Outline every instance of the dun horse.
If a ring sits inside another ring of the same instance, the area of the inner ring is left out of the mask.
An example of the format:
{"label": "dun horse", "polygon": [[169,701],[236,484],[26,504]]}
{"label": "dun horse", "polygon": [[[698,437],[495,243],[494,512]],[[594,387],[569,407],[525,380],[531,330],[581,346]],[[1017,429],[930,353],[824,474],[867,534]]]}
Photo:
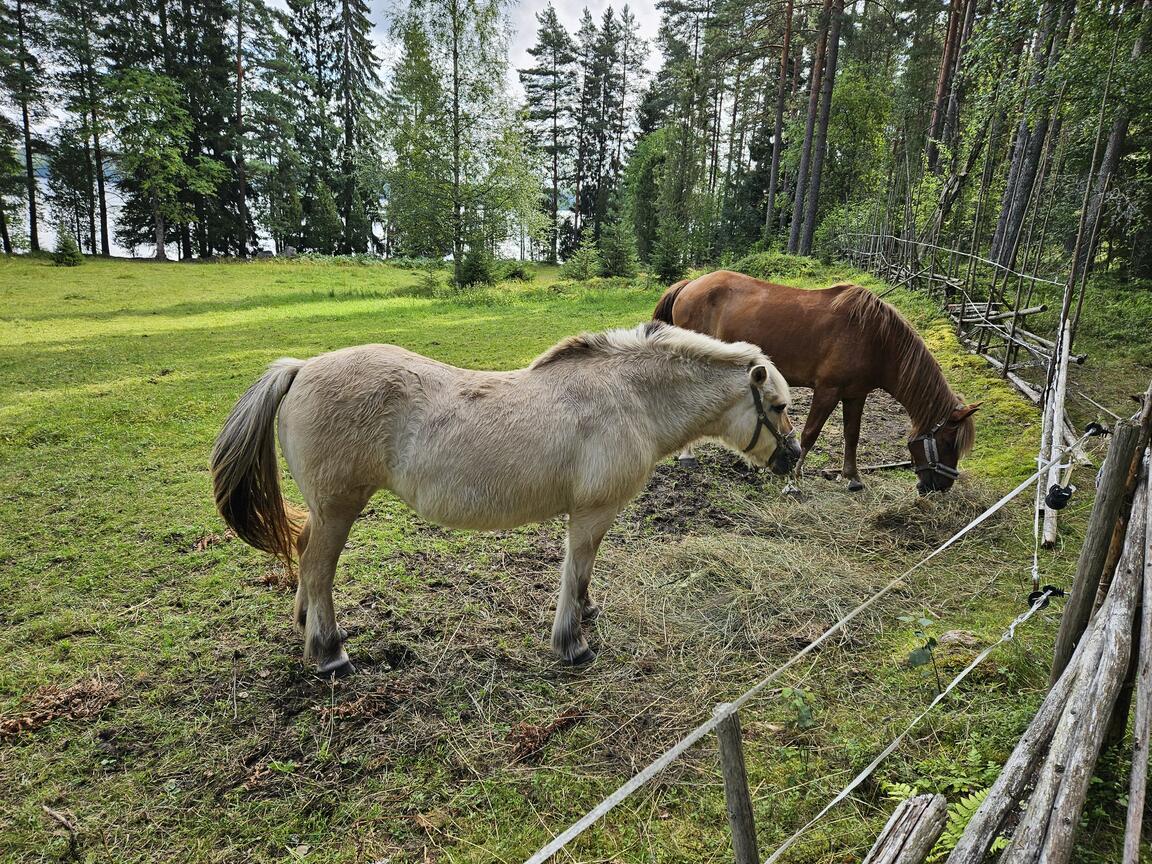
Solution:
{"label": "dun horse", "polygon": [[[623,505],[642,490],[657,462],[699,437],[714,438],[755,464],[785,475],[800,456],[787,412],[790,396],[786,381],[756,346],[730,343],[661,324],[649,324],[568,338],[541,355],[526,369],[500,373],[459,369],[394,346],[372,345],[343,349],[307,360],[280,359],[242,396],[225,423],[211,457],[216,506],[239,538],[290,563],[295,551],[300,557],[294,621],[303,629],[305,657],[314,659],[322,676],[352,671],[335,618],[332,595],[335,568],[353,523],[375,491],[388,488],[425,519],[453,528],[497,530],[568,514],[566,553],[551,642],[563,662],[577,666],[595,659],[580,627],[597,612],[588,594],[591,572],[601,539]],[[308,511],[294,510],[281,496],[274,432]]]}
{"label": "dun horse", "polygon": [[[843,404],[844,450],[842,475],[853,492],[863,488],[856,461],[861,420],[867,394],[882,388],[903,405],[911,419],[911,437],[908,443],[920,493],[948,490],[958,476],[957,461],[970,450],[974,437],[973,415],[979,404],[967,405],[952,392],[938,364],[914,328],[891,306],[863,287],[844,284],[813,292],[770,283],[723,269],[673,286],[659,300],[653,318],[729,341],[745,341],[758,345],[767,353],[790,384],[813,388],[812,402],[801,437],[801,459],[796,473],[837,403]],[[681,462],[694,462],[688,450]]]}

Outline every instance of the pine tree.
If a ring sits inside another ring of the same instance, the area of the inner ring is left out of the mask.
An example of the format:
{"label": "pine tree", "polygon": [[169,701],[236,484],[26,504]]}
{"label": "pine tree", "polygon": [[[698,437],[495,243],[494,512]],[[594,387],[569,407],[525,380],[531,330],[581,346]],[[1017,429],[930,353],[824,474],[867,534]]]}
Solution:
{"label": "pine tree", "polygon": [[638,271],[638,258],[636,246],[636,239],[628,223],[623,219],[617,216],[606,221],[601,231],[600,250],[603,276],[632,278]]}
{"label": "pine tree", "polygon": [[28,229],[31,252],[39,251],[37,189],[34,159],[39,142],[34,140],[33,126],[40,118],[45,108],[47,75],[42,60],[48,41],[48,25],[41,0],[11,0],[0,6],[0,86],[9,101],[18,107],[20,113],[28,218]]}
{"label": "pine tree", "polygon": [[94,212],[95,208],[90,157],[87,146],[87,130],[65,127],[59,130],[48,163],[48,203],[55,220],[59,234],[68,234],[76,238],[89,238],[89,252],[95,252]]}
{"label": "pine tree", "polygon": [[16,144],[19,134],[15,125],[0,113],[0,252],[11,255],[15,249],[10,225],[15,214],[16,203],[26,188],[19,159],[16,155]]}
{"label": "pine tree", "polygon": [[571,149],[571,127],[573,111],[575,48],[571,38],[559,20],[550,2],[546,9],[536,15],[539,25],[536,45],[528,50],[536,61],[535,65],[518,73],[526,92],[528,117],[537,139],[543,142],[542,149],[550,163],[550,195],[548,205],[551,218],[548,261],[555,263],[559,256],[560,228],[559,218],[561,171],[567,162]]}
{"label": "pine tree", "polygon": [[378,90],[380,85],[377,60],[371,38],[372,27],[366,0],[340,0],[337,22],[338,53],[334,71],[336,87],[334,109],[342,129],[342,136],[338,148],[340,207],[345,227],[341,248],[346,253],[368,251],[371,228],[363,207],[364,194],[379,198],[379,190],[368,188],[366,181],[370,174],[361,167],[371,159],[374,152],[373,140],[380,106]]}

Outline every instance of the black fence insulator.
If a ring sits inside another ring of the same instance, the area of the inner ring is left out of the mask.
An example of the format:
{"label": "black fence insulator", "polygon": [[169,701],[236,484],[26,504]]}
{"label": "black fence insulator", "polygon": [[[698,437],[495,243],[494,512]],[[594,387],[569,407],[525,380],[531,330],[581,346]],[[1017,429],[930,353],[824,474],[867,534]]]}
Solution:
{"label": "black fence insulator", "polygon": [[1045,504],[1050,508],[1054,510],[1061,510],[1065,508],[1069,502],[1076,488],[1074,485],[1062,486],[1057,484],[1053,484],[1048,491],[1045,497]]}
{"label": "black fence insulator", "polygon": [[1031,592],[1028,596],[1027,604],[1030,607],[1043,598],[1040,608],[1042,609],[1047,607],[1052,597],[1066,597],[1067,595],[1065,591],[1053,585],[1045,585],[1041,589]]}
{"label": "black fence insulator", "polygon": [[1112,431],[1098,422],[1094,421],[1088,424],[1085,428],[1085,432],[1087,435],[1095,437],[1109,435],[1110,435]]}

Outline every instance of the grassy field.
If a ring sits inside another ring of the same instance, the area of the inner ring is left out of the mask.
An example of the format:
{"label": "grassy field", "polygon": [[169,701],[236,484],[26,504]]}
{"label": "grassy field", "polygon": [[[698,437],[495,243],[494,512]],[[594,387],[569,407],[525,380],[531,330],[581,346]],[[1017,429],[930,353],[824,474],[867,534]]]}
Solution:
{"label": "grassy field", "polygon": [[[389,496],[379,495],[354,530],[337,577],[336,603],[359,674],[335,683],[318,682],[302,665],[285,575],[263,555],[230,538],[213,509],[206,463],[212,440],[236,398],[271,360],[366,342],[392,342],[464,367],[515,368],[567,334],[646,320],[662,288],[654,284],[572,286],[545,268],[534,284],[500,287],[455,298],[425,288],[417,271],[305,261],[186,265],[93,261],[73,270],[0,257],[0,651],[0,861],[511,862],[522,860],[662,750],[1030,473],[1038,434],[1034,411],[958,346],[946,325],[920,297],[889,295],[921,328],[959,393],[983,401],[976,449],[954,494],[919,499],[908,474],[877,476],[857,495],[817,477],[803,502],[781,497],[776,479],[748,472],[726,453],[704,451],[705,470],[688,475],[666,465],[610,532],[593,582],[603,604],[593,668],[576,673],[557,667],[546,644],[564,530],[559,522],[496,534],[452,533],[421,522]],[[934,674],[904,661],[920,639],[903,616],[931,618],[930,633],[964,630],[975,636],[938,655],[942,676],[956,670],[1024,608],[1031,551],[1030,506],[1022,500],[927,569],[742,715],[762,849],[770,850],[813,815],[934,696]],[[908,787],[960,797],[989,786],[1042,693],[1058,609],[1053,605],[974,674],[863,786],[788,855],[793,863],[857,861]],[[714,746],[709,740],[570,846],[572,861],[721,862],[731,857]],[[1095,790],[1081,836],[1079,861],[1114,861],[1126,775],[1117,763]],[[867,417],[865,459],[901,458],[904,442],[890,402],[871,400]],[[1090,500],[1082,494],[1071,505],[1061,546],[1041,560],[1046,582],[1066,583]],[[810,464],[817,469],[838,452],[840,431],[833,424]],[[816,267],[798,281],[814,286],[861,274]]]}

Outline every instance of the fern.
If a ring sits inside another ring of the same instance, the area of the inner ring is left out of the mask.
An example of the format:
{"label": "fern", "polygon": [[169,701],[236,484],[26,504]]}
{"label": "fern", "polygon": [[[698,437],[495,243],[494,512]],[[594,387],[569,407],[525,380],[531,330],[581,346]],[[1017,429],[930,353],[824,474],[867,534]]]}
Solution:
{"label": "fern", "polygon": [[[972,818],[990,792],[990,788],[985,788],[963,797],[955,803],[948,806],[946,825],[944,831],[926,860],[926,864],[934,864],[945,859],[957,845]],[[991,851],[998,851],[1008,844],[1003,837],[996,839]]]}

